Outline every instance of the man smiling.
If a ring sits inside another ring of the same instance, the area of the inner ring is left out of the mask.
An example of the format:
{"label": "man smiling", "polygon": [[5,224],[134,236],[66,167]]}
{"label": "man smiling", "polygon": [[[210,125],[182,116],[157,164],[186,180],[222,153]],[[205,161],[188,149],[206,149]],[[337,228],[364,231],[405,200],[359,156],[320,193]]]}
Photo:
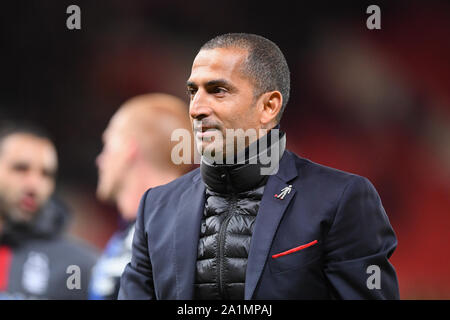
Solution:
{"label": "man smiling", "polygon": [[[279,123],[289,98],[290,83],[288,66],[280,49],[272,42],[260,36],[249,34],[225,34],[212,39],[202,46],[194,60],[187,87],[190,98],[190,114],[198,148],[202,156],[200,168],[166,185],[148,190],[142,198],[137,218],[131,263],[127,266],[122,276],[119,298],[126,299],[395,299],[399,297],[396,272],[388,260],[396,247],[397,240],[375,189],[366,178],[320,165],[299,157],[285,149],[287,136],[279,130]],[[269,174],[262,174],[263,159],[275,152],[278,156],[270,157],[278,167]],[[368,266],[378,266],[380,285],[369,286]],[[234,164],[223,160],[230,159],[230,150],[233,154]],[[241,145],[235,141],[245,137],[245,144]],[[242,137],[251,130],[256,134]]]}

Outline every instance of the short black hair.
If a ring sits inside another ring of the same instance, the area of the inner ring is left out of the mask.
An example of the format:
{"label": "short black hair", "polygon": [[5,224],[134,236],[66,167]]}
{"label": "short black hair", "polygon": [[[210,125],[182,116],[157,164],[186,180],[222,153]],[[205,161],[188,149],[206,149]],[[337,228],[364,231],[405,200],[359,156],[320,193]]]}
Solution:
{"label": "short black hair", "polygon": [[255,85],[256,92],[254,92],[255,96],[259,96],[263,93],[277,90],[282,94],[283,100],[282,108],[277,116],[277,122],[279,122],[289,99],[290,89],[290,72],[285,58],[279,47],[271,41],[261,36],[255,34],[241,33],[228,33],[216,37],[210,40],[203,45],[200,50],[204,50],[220,48],[227,48],[234,47],[244,49],[248,51],[248,55],[244,67],[244,73],[251,78]]}
{"label": "short black hair", "polygon": [[0,124],[0,151],[1,153],[1,148],[4,140],[8,137],[15,134],[26,134],[43,139],[48,139],[46,140],[52,141],[50,134],[43,128],[33,123],[27,122],[21,122],[21,123],[9,121],[5,121]]}

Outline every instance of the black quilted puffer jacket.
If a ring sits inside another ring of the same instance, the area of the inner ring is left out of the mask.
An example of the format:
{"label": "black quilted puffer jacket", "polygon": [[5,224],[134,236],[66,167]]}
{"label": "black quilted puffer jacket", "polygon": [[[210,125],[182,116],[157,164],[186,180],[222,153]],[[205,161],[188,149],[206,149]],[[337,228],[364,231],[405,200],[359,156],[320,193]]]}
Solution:
{"label": "black quilted puffer jacket", "polygon": [[197,270],[196,299],[244,299],[245,273],[253,228],[260,201],[262,197],[264,185],[254,190],[233,194],[220,194],[207,189],[206,194],[206,202],[202,224],[198,252]]}
{"label": "black quilted puffer jacket", "polygon": [[[203,159],[201,166],[202,178],[206,186],[206,198],[200,233],[194,295],[194,299],[230,299],[239,300],[244,299],[245,276],[253,228],[268,176],[260,174],[260,166],[256,164],[230,165],[212,165]],[[284,144],[281,144],[280,159],[284,150]]]}

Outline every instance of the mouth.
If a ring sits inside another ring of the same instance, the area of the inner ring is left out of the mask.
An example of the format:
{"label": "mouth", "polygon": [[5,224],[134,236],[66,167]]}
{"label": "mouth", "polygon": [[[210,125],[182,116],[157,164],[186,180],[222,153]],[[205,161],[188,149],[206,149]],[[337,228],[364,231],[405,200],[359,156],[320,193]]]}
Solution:
{"label": "mouth", "polygon": [[35,212],[38,208],[38,204],[35,196],[31,194],[26,194],[20,199],[19,204],[20,208],[25,211],[28,212]]}
{"label": "mouth", "polygon": [[216,140],[221,138],[221,131],[216,128],[209,128],[209,129],[198,131],[196,133],[196,139],[202,142],[211,142],[216,141]]}
{"label": "mouth", "polygon": [[195,127],[194,128],[194,132],[197,139],[200,139],[209,138],[218,134],[216,133],[221,131],[216,127],[214,126],[197,126]]}
{"label": "mouth", "polygon": [[200,132],[205,132],[209,130],[217,130],[217,127],[215,126],[196,125],[195,127],[194,125],[194,131],[195,133]]}
{"label": "mouth", "polygon": [[195,128],[195,130],[194,130],[196,134],[199,133],[211,132],[215,130],[219,130],[215,127],[197,127],[199,128]]}

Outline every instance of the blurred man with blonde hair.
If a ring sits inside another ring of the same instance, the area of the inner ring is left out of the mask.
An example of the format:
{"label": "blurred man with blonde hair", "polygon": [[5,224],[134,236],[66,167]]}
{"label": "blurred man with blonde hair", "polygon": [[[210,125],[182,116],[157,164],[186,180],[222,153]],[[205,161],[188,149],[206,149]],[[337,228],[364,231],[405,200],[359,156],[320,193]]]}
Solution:
{"label": "blurred man with blonde hair", "polygon": [[125,102],[112,117],[103,135],[103,149],[97,158],[99,176],[97,190],[97,197],[102,201],[114,203],[117,207],[122,217],[128,224],[127,228],[118,232],[111,238],[103,255],[94,269],[93,280],[90,287],[90,299],[116,299],[119,288],[120,277],[124,268],[131,258],[131,246],[134,229],[134,222],[142,194],[148,189],[156,186],[165,184],[189,171],[192,166],[184,164],[176,165],[171,161],[171,151],[173,147],[171,140],[172,132],[177,129],[185,129],[189,131],[191,126],[188,114],[188,105],[178,98],[167,94],[156,93],[140,95],[132,98]]}

